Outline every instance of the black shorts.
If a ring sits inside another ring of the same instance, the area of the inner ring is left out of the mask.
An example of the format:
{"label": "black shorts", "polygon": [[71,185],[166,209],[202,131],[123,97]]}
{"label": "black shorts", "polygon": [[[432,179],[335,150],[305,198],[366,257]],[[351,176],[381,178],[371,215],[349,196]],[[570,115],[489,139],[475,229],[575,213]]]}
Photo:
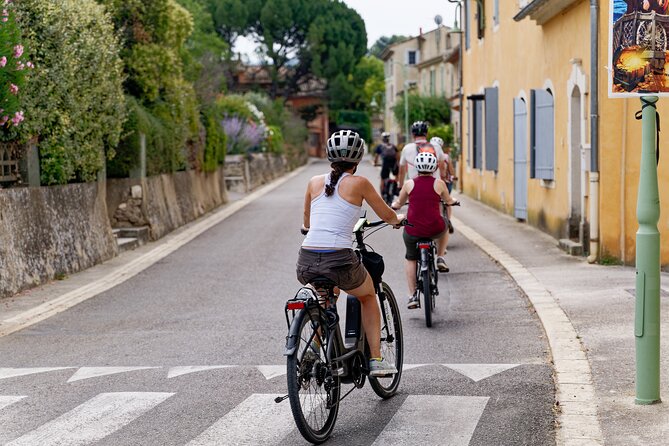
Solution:
{"label": "black shorts", "polygon": [[296,270],[297,278],[302,285],[307,285],[315,278],[321,276],[325,277],[336,283],[338,287],[346,291],[350,291],[359,287],[365,282],[368,273],[354,250],[348,249],[337,250],[333,252],[315,252],[302,248],[299,252]]}
{"label": "black shorts", "polygon": [[398,167],[396,163],[395,164],[389,163],[384,162],[382,165],[381,174],[381,179],[385,180],[389,178],[391,173],[395,176],[399,175],[398,174]]}
{"label": "black shorts", "polygon": [[403,238],[405,245],[406,252],[405,255],[405,259],[415,261],[420,259],[420,254],[416,244],[421,240],[429,239],[434,240],[441,238],[448,229],[446,229],[438,234],[428,237],[419,237],[413,236],[409,234],[405,231],[403,231]]}

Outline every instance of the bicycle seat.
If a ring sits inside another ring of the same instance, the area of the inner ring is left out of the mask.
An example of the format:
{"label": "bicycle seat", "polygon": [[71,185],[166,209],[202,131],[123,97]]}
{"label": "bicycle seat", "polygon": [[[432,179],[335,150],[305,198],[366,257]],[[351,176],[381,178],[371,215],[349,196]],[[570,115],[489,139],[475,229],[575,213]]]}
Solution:
{"label": "bicycle seat", "polygon": [[324,276],[317,276],[310,281],[310,284],[316,288],[316,289],[320,288],[329,289],[336,287],[337,285],[335,282],[328,278]]}

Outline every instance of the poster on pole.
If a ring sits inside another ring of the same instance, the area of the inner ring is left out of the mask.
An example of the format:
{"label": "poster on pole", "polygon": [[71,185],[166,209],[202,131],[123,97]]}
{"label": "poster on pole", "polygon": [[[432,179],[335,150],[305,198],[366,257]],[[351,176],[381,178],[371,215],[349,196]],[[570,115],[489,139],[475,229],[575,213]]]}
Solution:
{"label": "poster on pole", "polygon": [[610,0],[609,31],[609,97],[624,97],[648,95],[656,95],[665,96],[669,95],[669,48],[667,43],[669,32],[669,0]]}

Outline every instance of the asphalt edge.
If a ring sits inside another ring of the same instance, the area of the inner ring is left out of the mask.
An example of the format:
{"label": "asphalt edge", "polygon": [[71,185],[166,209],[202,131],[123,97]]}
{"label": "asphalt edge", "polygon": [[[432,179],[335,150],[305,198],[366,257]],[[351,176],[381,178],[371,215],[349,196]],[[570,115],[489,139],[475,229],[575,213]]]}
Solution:
{"label": "asphalt edge", "polygon": [[597,404],[590,365],[579,336],[568,317],[551,294],[529,270],[513,257],[460,220],[454,217],[452,219],[459,232],[504,268],[528,298],[542,324],[548,340],[555,371],[556,403],[559,407],[556,445],[563,446],[603,445],[604,441],[597,410]]}
{"label": "asphalt edge", "polygon": [[73,307],[78,304],[94,297],[130,279],[188,243],[200,235],[236,213],[248,205],[272,191],[303,172],[308,168],[311,161],[289,173],[263,186],[239,200],[225,205],[205,216],[180,228],[156,243],[154,248],[137,258],[113,270],[105,276],[86,285],[66,293],[5,320],[0,320],[0,337],[6,336],[28,327]]}

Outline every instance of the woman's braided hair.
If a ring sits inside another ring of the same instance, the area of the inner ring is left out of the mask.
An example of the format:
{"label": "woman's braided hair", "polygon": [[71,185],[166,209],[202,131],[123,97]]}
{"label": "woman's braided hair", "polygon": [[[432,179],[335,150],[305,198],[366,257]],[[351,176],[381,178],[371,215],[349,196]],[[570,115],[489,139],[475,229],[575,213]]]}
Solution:
{"label": "woman's braided hair", "polygon": [[349,170],[354,168],[358,164],[351,162],[339,161],[331,164],[332,169],[333,169],[329,176],[330,180],[329,184],[326,184],[325,189],[325,194],[328,198],[333,195],[335,190],[335,187],[344,173]]}

